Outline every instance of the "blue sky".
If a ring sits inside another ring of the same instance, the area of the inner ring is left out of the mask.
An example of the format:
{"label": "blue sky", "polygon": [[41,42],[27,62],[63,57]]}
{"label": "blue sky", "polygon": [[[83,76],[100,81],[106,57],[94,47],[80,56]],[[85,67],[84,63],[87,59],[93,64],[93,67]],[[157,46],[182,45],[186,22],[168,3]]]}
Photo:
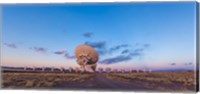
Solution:
{"label": "blue sky", "polygon": [[99,4],[62,4],[58,5],[54,4],[44,5],[2,5],[2,36],[3,41],[1,46],[2,48],[2,65],[13,66],[53,66],[58,67],[62,66],[66,67],[73,66],[71,67],[78,66],[74,57],[74,51],[77,46],[81,44],[87,44],[96,48],[100,55],[98,67],[129,68],[164,69],[193,69],[195,65],[196,56],[196,36],[196,2],[183,2],[163,3],[121,3]]}

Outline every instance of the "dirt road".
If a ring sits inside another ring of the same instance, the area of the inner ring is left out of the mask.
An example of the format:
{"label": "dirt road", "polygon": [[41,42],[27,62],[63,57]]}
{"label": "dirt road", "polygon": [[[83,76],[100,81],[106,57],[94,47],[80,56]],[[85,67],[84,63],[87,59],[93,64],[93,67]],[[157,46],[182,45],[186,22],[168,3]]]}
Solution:
{"label": "dirt road", "polygon": [[109,90],[116,91],[120,91],[124,90],[129,91],[140,91],[144,90],[146,91],[151,90],[152,92],[152,89],[144,87],[140,84],[127,83],[127,82],[120,81],[108,79],[105,75],[101,74],[94,74],[96,75],[92,78],[88,79],[85,81],[81,83],[70,82],[59,84],[56,86],[56,88],[61,89],[68,89],[72,90],[70,89],[81,90],[106,90],[111,91]]}

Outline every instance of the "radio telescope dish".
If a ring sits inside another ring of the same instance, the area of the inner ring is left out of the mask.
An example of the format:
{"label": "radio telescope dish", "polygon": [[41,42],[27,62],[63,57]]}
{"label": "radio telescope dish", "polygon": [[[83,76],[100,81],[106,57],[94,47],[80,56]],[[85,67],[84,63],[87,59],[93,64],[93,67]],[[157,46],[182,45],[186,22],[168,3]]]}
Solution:
{"label": "radio telescope dish", "polygon": [[97,64],[97,62],[99,58],[97,51],[92,47],[88,45],[82,45],[78,46],[75,50],[75,54],[77,59],[77,62],[81,67],[84,71],[85,72],[94,72],[96,68]]}

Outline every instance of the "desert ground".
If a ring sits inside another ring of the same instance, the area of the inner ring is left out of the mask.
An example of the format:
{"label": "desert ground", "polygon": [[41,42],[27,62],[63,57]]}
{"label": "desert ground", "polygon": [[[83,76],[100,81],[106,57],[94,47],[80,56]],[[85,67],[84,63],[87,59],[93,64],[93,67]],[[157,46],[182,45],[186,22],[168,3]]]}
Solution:
{"label": "desert ground", "polygon": [[97,90],[118,91],[149,91],[156,92],[160,91],[165,92],[194,92],[197,90],[196,89],[195,72],[163,72],[141,73],[73,73],[51,72],[2,72],[1,87],[5,89],[25,89],[23,88],[30,89],[45,89],[72,90]]}

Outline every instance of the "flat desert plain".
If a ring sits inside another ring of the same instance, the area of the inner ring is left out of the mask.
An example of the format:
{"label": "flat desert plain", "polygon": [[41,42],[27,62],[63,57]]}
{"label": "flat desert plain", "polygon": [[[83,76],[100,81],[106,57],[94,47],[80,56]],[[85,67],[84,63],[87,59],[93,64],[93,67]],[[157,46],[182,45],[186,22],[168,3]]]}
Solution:
{"label": "flat desert plain", "polygon": [[117,91],[147,91],[151,91],[158,92],[156,91],[169,92],[195,92],[197,84],[196,85],[196,80],[195,76],[195,72],[162,72],[140,73],[65,73],[59,72],[55,73],[47,72],[34,72],[36,73],[30,72],[2,72],[2,78],[1,82],[2,88],[7,89],[25,89],[23,88],[30,89],[49,89],[70,90],[96,90]]}

